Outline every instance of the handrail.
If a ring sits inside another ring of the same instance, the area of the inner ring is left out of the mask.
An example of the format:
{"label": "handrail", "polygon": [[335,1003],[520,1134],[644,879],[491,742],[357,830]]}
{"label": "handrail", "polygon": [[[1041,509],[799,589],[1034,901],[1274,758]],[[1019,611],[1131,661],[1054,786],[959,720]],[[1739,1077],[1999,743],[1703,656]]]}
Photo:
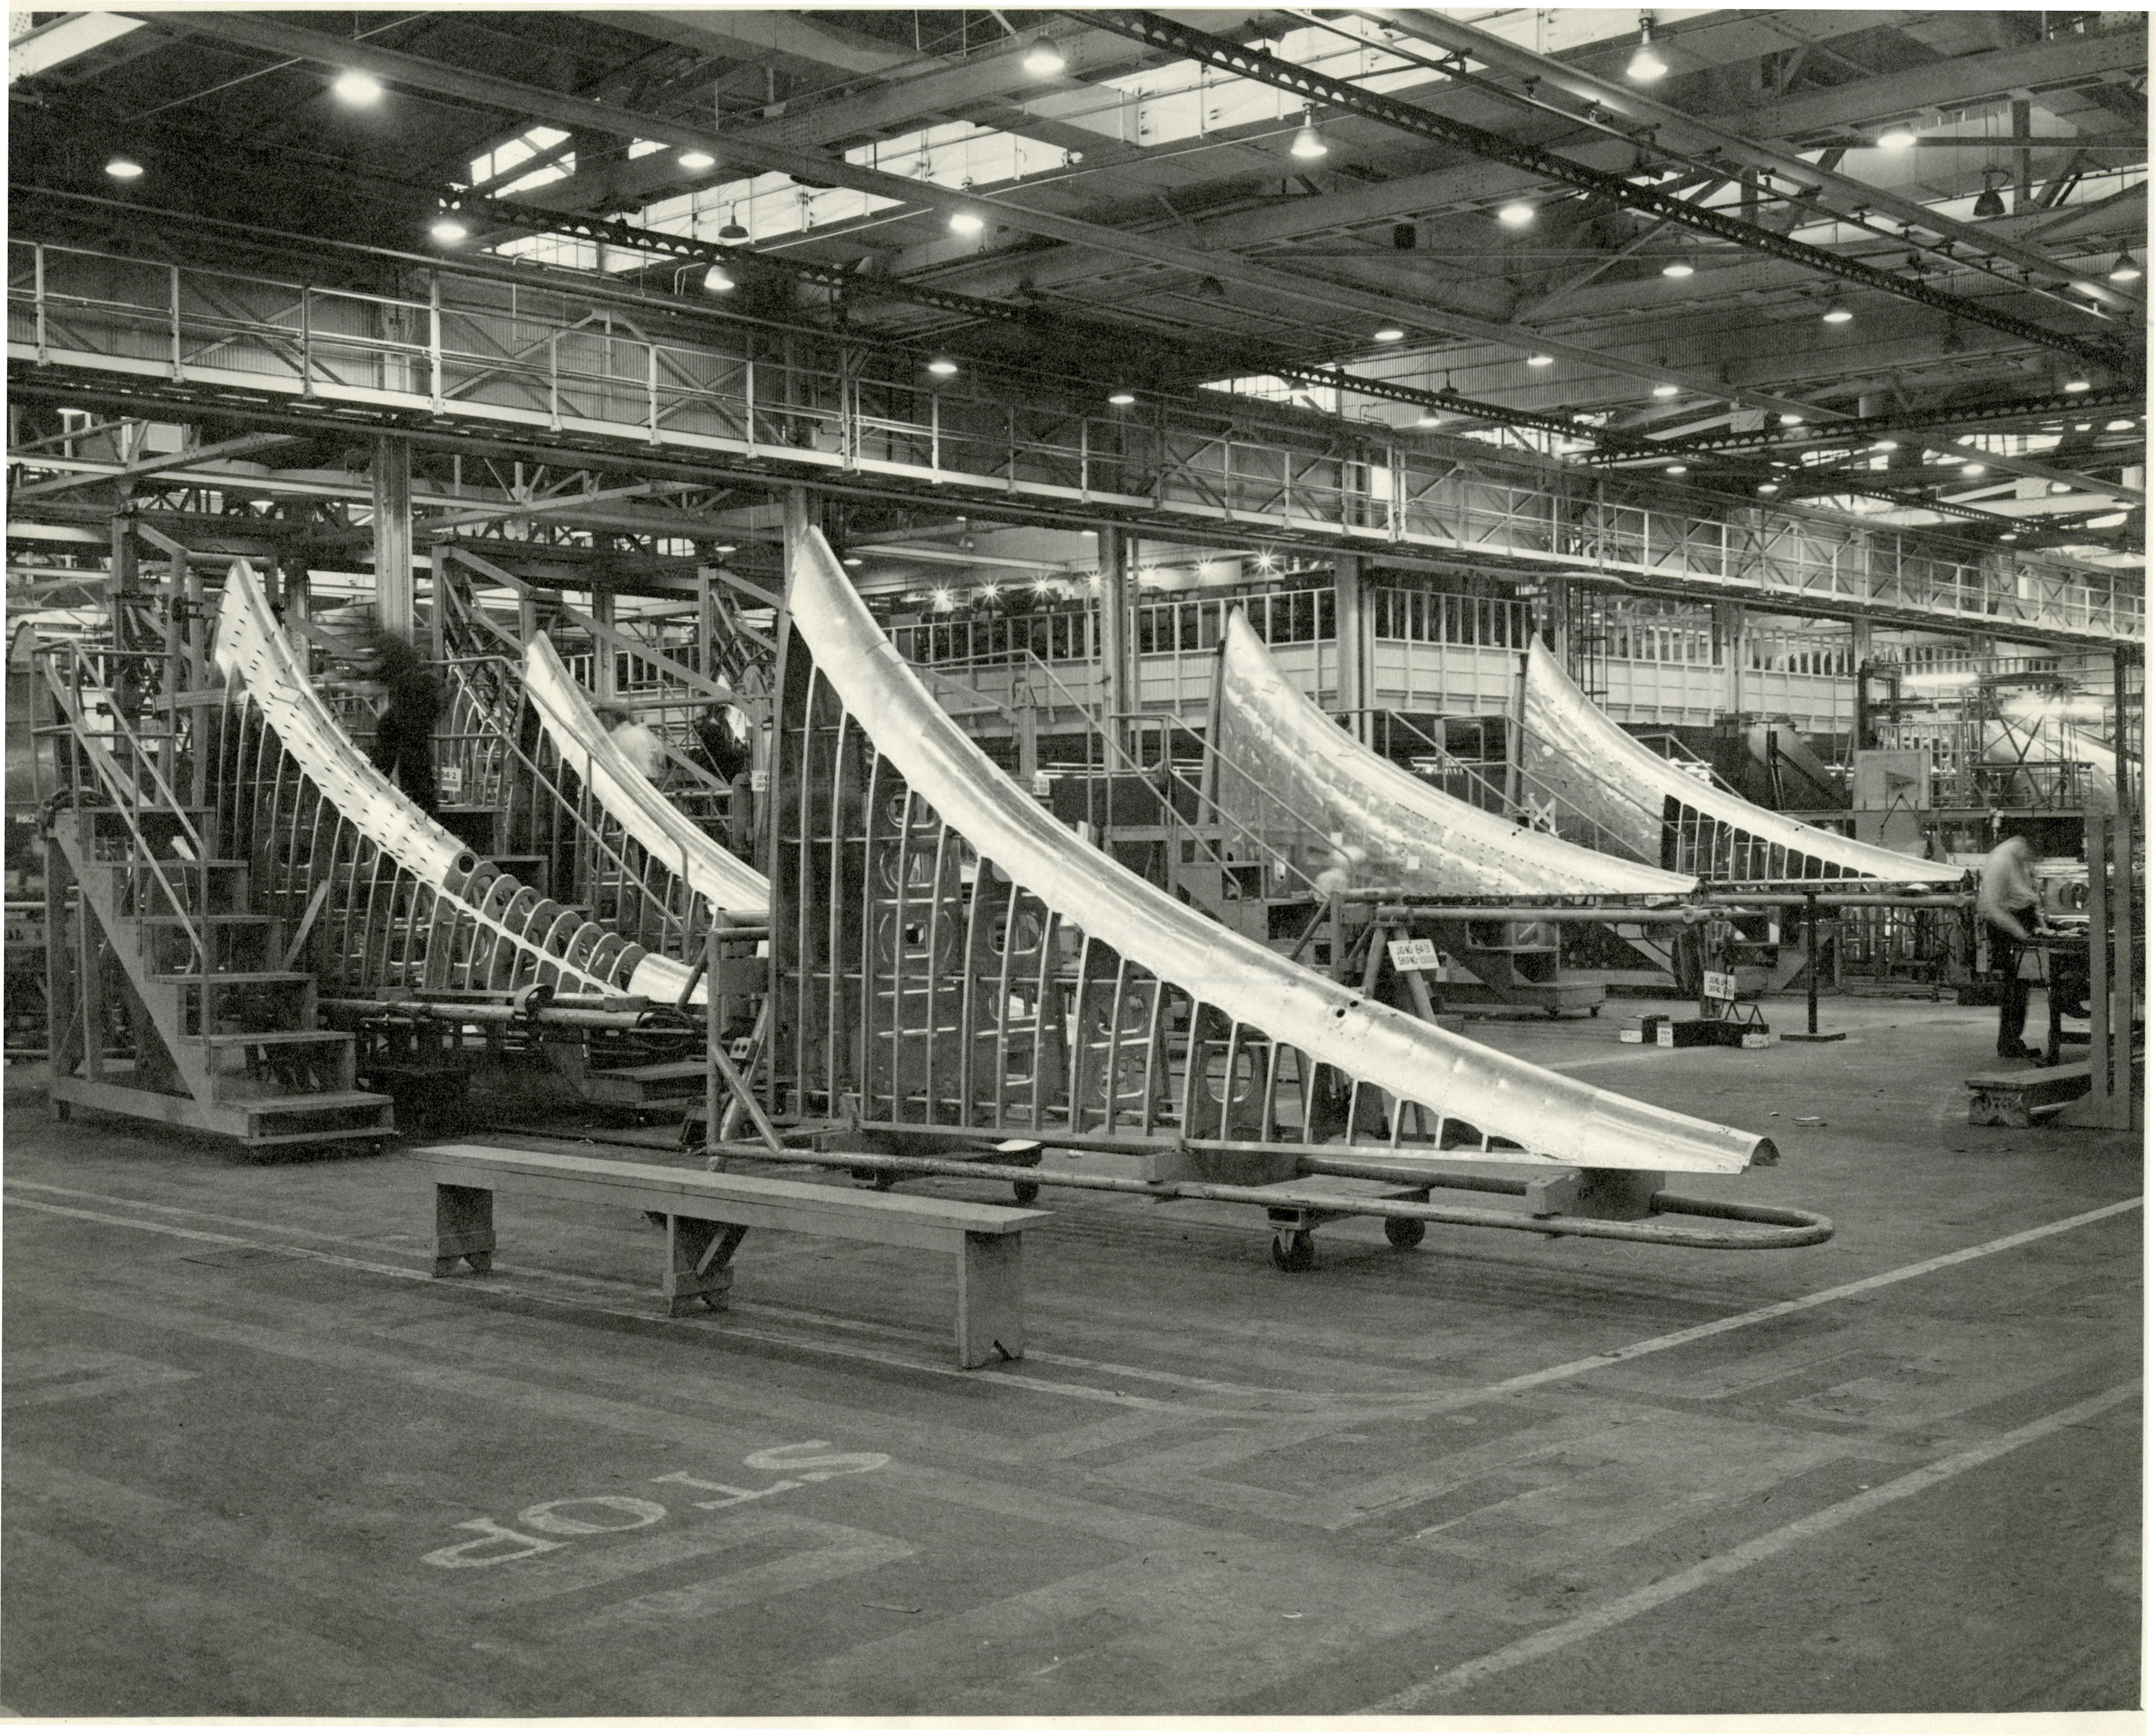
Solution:
{"label": "handrail", "polygon": [[[1132,774],[1142,779],[1147,768],[1124,750],[1109,722],[1140,721],[1147,724],[1173,720],[1170,713],[1098,713],[1066,686],[1051,666],[1027,648],[1019,660],[1003,666],[1036,671],[1084,718],[1089,736],[1099,737],[1107,754],[1121,756]],[[1268,850],[1264,836],[1223,809],[1220,804],[1187,780],[1164,758],[1163,768],[1167,776],[1192,794],[1214,821],[1231,827],[1243,841],[1251,844],[1261,855]],[[1322,896],[1314,881],[1290,862],[1289,870],[1313,896]],[[1206,753],[1218,758],[1214,748],[1208,743]],[[921,665],[924,670],[948,665]],[[1304,815],[1295,816],[1307,824]]]}
{"label": "handrail", "polygon": [[[482,725],[529,775],[534,785],[552,799],[557,811],[567,816],[576,835],[628,881],[643,886],[643,875],[611,840],[582,813],[581,809],[520,745],[490,706],[473,690],[459,660],[449,665],[452,681],[465,695]],[[646,889],[645,901],[656,908],[661,933],[677,932],[685,960],[691,935],[685,917],[679,918]]]}
{"label": "handrail", "polygon": [[[1383,707],[1364,707],[1332,712],[1336,718],[1385,717],[1388,731],[1402,731],[1425,745],[1443,762],[1443,771],[1460,773],[1476,790],[1498,802],[1500,812],[1510,806],[1503,788],[1478,768],[1478,763],[1455,757],[1442,743],[1398,712]],[[1574,823],[1588,828],[1597,851],[1629,860],[1641,860],[1624,840],[1580,809],[1523,764],[1517,768],[1522,786],[1530,788]],[[1510,725],[1532,735],[1517,719],[1507,719]]]}
{"label": "handrail", "polygon": [[[164,893],[193,951],[199,979],[206,994],[211,960],[206,936],[196,925],[184,900],[166,875],[157,856],[141,830],[136,809],[141,794],[106,750],[95,742],[88,728],[80,691],[85,646],[62,644],[38,652],[49,691],[68,724],[69,744],[80,750],[104,786],[141,856]],[[209,854],[184,809],[172,799],[173,813],[195,846],[197,861],[206,865]],[[126,732],[138,764],[142,763],[140,740],[116,706],[109,712],[115,729]],[[55,665],[64,655],[74,685],[71,689],[58,679]],[[162,658],[162,654],[128,653],[99,647],[90,655]],[[148,768],[169,799],[172,797],[169,788],[151,764]],[[203,1009],[206,1031],[208,1011],[206,1003]],[[206,877],[210,870],[205,865],[199,870]]]}

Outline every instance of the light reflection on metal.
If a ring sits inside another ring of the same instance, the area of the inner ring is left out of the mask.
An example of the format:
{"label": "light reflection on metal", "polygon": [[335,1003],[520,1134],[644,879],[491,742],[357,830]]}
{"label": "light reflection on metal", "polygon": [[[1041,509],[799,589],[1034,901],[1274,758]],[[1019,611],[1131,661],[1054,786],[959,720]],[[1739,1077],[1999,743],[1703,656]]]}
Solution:
{"label": "light reflection on metal", "polygon": [[626,994],[674,1002],[690,979],[687,964],[654,954],[501,871],[426,815],[361,753],[335,722],[278,626],[252,568],[236,562],[226,583],[213,654],[234,693],[217,747],[221,826],[231,848],[245,845],[257,896],[267,909],[296,919],[324,880],[334,889],[316,931],[316,970],[326,987],[510,991],[538,983],[569,991]]}
{"label": "light reflection on metal", "polygon": [[1448,795],[1357,742],[1284,675],[1239,609],[1228,620],[1220,651],[1214,743],[1234,776],[1218,780],[1217,797],[1224,809],[1250,827],[1279,855],[1312,875],[1348,872],[1354,885],[1397,886],[1411,893],[1460,897],[1681,895],[1692,890],[1695,879],[1600,854]]}
{"label": "light reflection on metal", "polygon": [[[1630,1100],[1497,1053],[1363,998],[1209,920],[1082,843],[998,769],[941,708],[867,614],[819,533],[808,530],[790,551],[790,634],[783,653],[775,791],[773,1093],[781,1109],[890,1131],[917,1128],[1151,1140],[1155,1172],[1196,1175],[1210,1159],[1183,1143],[1217,1138],[1280,1148],[1276,1180],[1295,1174],[1295,1149],[1327,1143],[1327,1155],[1455,1152],[1464,1141],[1516,1162],[1729,1174],[1775,1158],[1768,1140]],[[1263,1158],[1239,1153],[1240,1178]]]}
{"label": "light reflection on metal", "polygon": [[1751,883],[1864,879],[1892,883],[1958,883],[1965,871],[1863,843],[1789,819],[1697,779],[1627,734],[1578,690],[1552,655],[1537,641],[1524,654],[1523,732],[1528,770],[1600,824],[1667,869],[1717,882]]}

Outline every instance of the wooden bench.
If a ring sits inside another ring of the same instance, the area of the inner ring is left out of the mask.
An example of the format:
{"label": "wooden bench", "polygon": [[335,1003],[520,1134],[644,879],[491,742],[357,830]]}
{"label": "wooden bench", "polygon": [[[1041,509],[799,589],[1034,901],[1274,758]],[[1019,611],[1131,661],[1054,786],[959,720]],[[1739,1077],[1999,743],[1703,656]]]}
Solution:
{"label": "wooden bench", "polygon": [[449,1276],[460,1260],[475,1271],[488,1271],[496,1245],[491,1204],[496,1190],[624,1207],[665,1216],[667,1250],[661,1287],[671,1316],[685,1315],[698,1307],[723,1307],[732,1283],[731,1258],[749,1229],[770,1229],[953,1252],[957,1256],[958,1361],[966,1369],[1022,1356],[1024,1344],[1020,1234],[1050,1216],[1048,1212],[766,1179],[486,1146],[456,1144],[422,1148],[412,1153],[436,1187],[436,1276]]}

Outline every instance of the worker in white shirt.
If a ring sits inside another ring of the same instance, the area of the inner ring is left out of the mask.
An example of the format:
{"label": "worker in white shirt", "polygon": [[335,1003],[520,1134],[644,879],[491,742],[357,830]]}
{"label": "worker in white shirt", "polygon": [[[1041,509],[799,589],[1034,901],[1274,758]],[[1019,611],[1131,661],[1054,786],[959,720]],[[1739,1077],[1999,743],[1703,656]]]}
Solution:
{"label": "worker in white shirt", "polygon": [[2001,1059],[2034,1058],[2040,1051],[2026,1047],[2021,1040],[2028,1005],[2028,984],[2020,975],[2023,953],[2042,930],[2040,896],[2032,876],[2036,850],[2027,838],[2016,833],[2005,838],[1987,856],[1980,874],[1976,910],[1992,931],[1994,956],[2002,960],[2004,976],[1996,1051]]}
{"label": "worker in white shirt", "polygon": [[657,735],[625,708],[611,704],[594,707],[595,714],[608,729],[610,739],[622,750],[637,770],[648,778],[656,782],[664,768],[665,756],[664,747]]}

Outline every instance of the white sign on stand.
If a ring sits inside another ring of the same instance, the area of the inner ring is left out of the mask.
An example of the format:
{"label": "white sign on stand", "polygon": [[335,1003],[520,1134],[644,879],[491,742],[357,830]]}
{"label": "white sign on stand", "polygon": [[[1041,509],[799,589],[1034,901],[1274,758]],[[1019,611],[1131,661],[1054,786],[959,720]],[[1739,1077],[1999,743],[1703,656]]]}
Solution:
{"label": "white sign on stand", "polygon": [[1427,938],[1389,941],[1388,948],[1391,962],[1396,970],[1435,969],[1439,965],[1439,958],[1434,942]]}
{"label": "white sign on stand", "polygon": [[1702,973],[1702,997],[1707,1001],[1733,1002],[1737,997],[1737,981],[1733,973],[1709,971]]}

